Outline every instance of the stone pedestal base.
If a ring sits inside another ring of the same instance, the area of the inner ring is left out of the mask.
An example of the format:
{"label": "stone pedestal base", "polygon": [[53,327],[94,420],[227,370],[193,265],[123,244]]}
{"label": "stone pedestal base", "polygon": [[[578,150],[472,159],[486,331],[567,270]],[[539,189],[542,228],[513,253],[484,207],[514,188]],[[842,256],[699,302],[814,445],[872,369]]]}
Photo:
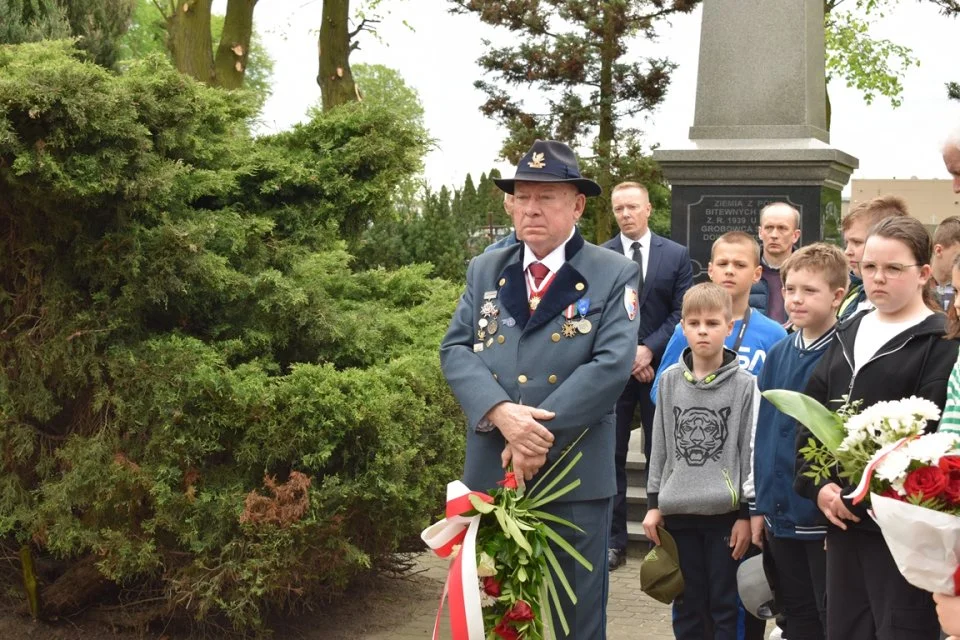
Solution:
{"label": "stone pedestal base", "polygon": [[713,241],[727,231],[738,230],[757,236],[760,210],[768,203],[782,201],[794,206],[801,214],[801,246],[822,240],[840,243],[841,191],[859,160],[816,139],[771,139],[767,140],[698,140],[693,148],[677,150],[658,150],[654,154],[672,188],[672,239],[689,248],[696,281],[704,281]]}

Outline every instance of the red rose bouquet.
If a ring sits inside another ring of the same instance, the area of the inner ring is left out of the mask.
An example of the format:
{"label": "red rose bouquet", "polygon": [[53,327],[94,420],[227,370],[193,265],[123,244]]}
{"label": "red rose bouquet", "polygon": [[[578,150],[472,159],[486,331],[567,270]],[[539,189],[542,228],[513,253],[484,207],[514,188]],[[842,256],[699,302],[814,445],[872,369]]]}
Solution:
{"label": "red rose bouquet", "polygon": [[[575,524],[541,510],[543,506],[578,487],[581,480],[575,479],[557,488],[583,455],[578,452],[559,473],[554,472],[570,451],[571,447],[547,470],[529,490],[520,485],[512,472],[507,472],[499,488],[489,493],[472,492],[459,481],[448,484],[446,517],[423,531],[421,538],[441,557],[452,557],[440,610],[449,593],[451,629],[455,640],[540,640],[557,637],[550,620],[553,612],[567,636],[569,629],[561,608],[558,589],[562,588],[574,603],[576,597],[557,560],[555,548],[564,551],[591,572],[593,566],[555,531],[554,525],[580,530]],[[438,638],[440,614],[438,610],[433,638]]]}
{"label": "red rose bouquet", "polygon": [[873,516],[879,526],[899,570],[912,585],[930,592],[952,595],[960,595],[960,435],[942,432],[905,438],[887,445],[871,458],[855,494],[855,500],[862,500],[869,490]]}
{"label": "red rose bouquet", "polygon": [[[762,395],[782,412],[795,418],[813,434],[799,452],[810,464],[806,475],[817,480],[828,477],[837,469],[841,478],[853,485],[861,482],[867,469],[878,454],[907,439],[913,439],[922,435],[930,422],[940,419],[940,409],[936,404],[924,398],[913,397],[876,403],[862,410],[859,401],[844,404],[837,412],[831,412],[817,401],[801,393],[787,390],[767,390]],[[854,503],[858,503],[870,495],[868,487],[854,494]]]}

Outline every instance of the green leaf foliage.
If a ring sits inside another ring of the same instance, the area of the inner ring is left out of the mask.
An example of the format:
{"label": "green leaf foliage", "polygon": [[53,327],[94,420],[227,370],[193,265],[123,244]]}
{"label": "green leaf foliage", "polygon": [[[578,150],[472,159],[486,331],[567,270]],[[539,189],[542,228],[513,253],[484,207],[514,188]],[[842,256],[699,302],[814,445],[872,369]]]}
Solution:
{"label": "green leaf foliage", "polygon": [[782,390],[778,389],[765,391],[761,394],[779,410],[800,422],[831,452],[836,451],[845,436],[842,417],[830,411],[816,400],[802,393],[789,390]]}
{"label": "green leaf foliage", "polygon": [[[152,589],[175,611],[248,629],[262,625],[264,611],[337,594],[362,572],[390,565],[392,554],[415,540],[448,480],[462,468],[462,416],[441,375],[436,349],[459,294],[453,284],[428,277],[428,266],[357,270],[341,236],[351,237],[392,207],[393,185],[416,169],[423,146],[415,131],[375,106],[356,105],[335,110],[279,135],[253,139],[246,124],[254,107],[236,94],[205,87],[180,74],[160,54],[136,62],[118,76],[90,63],[66,41],[0,47],[0,387],[0,541],[31,545],[35,555],[75,561],[94,556],[102,574],[129,588]],[[311,481],[294,514],[283,501],[285,483],[297,471]],[[265,502],[280,515],[259,520],[253,506]]]}

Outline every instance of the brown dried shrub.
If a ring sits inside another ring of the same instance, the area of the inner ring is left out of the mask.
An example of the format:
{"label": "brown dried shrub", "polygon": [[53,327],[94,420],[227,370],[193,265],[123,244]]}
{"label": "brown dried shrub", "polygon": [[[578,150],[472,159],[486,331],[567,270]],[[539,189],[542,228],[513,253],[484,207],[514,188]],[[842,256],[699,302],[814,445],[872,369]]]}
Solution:
{"label": "brown dried shrub", "polygon": [[243,512],[240,518],[240,523],[269,524],[285,527],[301,519],[309,507],[308,489],[311,483],[311,479],[299,471],[292,471],[286,483],[278,484],[273,476],[264,476],[264,484],[273,495],[269,497],[263,496],[255,490],[247,494]]}

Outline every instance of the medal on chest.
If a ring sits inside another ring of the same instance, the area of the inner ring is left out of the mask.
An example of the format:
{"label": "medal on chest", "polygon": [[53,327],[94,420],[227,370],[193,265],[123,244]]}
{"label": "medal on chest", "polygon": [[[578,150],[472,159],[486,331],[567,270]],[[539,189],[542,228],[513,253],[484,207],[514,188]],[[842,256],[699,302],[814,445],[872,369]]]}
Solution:
{"label": "medal on chest", "polygon": [[529,293],[529,307],[531,312],[536,311],[540,303],[555,275],[553,272],[544,277],[539,286],[536,285],[534,277],[528,272],[525,275]]}

